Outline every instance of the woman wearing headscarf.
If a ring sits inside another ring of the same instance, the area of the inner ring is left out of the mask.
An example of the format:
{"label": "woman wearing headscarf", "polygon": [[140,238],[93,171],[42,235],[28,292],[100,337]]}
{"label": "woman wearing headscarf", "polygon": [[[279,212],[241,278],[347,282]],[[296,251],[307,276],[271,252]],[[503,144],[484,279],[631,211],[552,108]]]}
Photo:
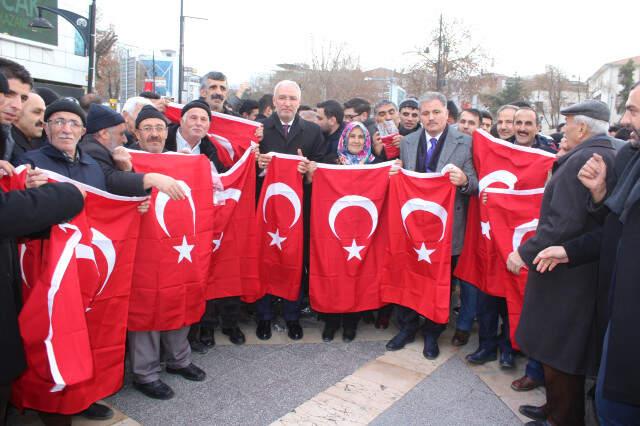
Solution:
{"label": "woman wearing headscarf", "polygon": [[[345,127],[338,142],[336,162],[341,165],[362,165],[379,163],[386,160],[383,150],[380,156],[375,155],[370,134],[366,127],[360,122],[350,122]],[[333,340],[335,333],[342,324],[343,332],[343,341],[350,342],[355,339],[357,326],[361,316],[361,312],[353,312],[355,313],[329,314],[323,314],[325,325],[322,335],[323,341],[328,342]],[[306,177],[307,181],[311,182],[313,178],[313,173],[317,166],[315,162],[311,162]],[[401,165],[400,160],[396,160],[395,164],[390,170],[390,174],[395,174]]]}

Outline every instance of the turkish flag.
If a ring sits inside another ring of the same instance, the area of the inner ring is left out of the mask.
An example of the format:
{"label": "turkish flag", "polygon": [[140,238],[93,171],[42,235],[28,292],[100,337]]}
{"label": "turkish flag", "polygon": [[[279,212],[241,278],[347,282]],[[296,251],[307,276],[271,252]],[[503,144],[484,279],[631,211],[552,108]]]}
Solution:
{"label": "turkish flag", "polygon": [[298,300],[302,270],[303,232],[303,207],[302,203],[303,195],[302,177],[297,170],[297,165],[304,157],[277,153],[271,153],[272,159],[268,167],[263,183],[256,217],[259,253],[258,257],[261,288],[257,294],[244,296],[245,301],[252,302],[267,294],[277,296],[289,300]]}
{"label": "turkish flag", "polygon": [[528,190],[511,190],[488,188],[487,193],[487,210],[489,219],[491,223],[493,240],[498,254],[498,259],[502,266],[499,270],[501,282],[505,284],[505,293],[507,304],[511,342],[514,348],[518,349],[514,336],[520,318],[528,272],[526,268],[522,268],[517,276],[506,269],[507,256],[528,239],[534,235],[538,222],[544,188]]}
{"label": "turkish flag", "polygon": [[186,200],[172,201],[167,194],[153,190],[149,212],[142,217],[134,269],[129,314],[128,329],[132,331],[156,331],[177,329],[199,321],[204,311],[205,303],[205,291],[212,248],[213,220],[213,194],[210,162],[205,156],[174,153],[155,154],[131,151],[134,168],[140,173],[157,172],[176,178],[187,195]]}
{"label": "turkish flag", "polygon": [[224,174],[213,175],[214,191],[214,210],[212,256],[207,282],[206,299],[213,299],[233,296],[254,295],[260,292],[260,285],[258,271],[258,244],[256,228],[255,198],[256,178],[255,157],[250,147],[235,165]]}
{"label": "turkish flag", "polygon": [[[65,414],[73,414],[83,410],[92,403],[119,391],[123,382],[127,316],[132,274],[141,215],[136,210],[142,198],[116,196],[76,182],[86,190],[85,209],[70,223],[53,227],[49,240],[28,242],[20,247],[25,307],[20,315],[21,329],[27,355],[28,369],[13,385],[12,402],[18,407]],[[54,374],[56,368],[62,372],[72,368],[92,366],[92,374],[84,374],[81,380],[70,381],[63,373],[64,383]],[[51,350],[42,342],[42,316],[50,310],[54,315],[49,332],[53,337]],[[62,284],[53,298],[43,298],[42,293],[46,290],[47,296],[52,294],[56,275],[48,273],[52,267],[64,272]],[[83,344],[57,340],[70,328],[77,328],[84,327],[73,334],[76,339],[82,337]],[[71,237],[78,241],[71,250],[72,256],[61,256],[59,249],[63,243],[68,248]],[[51,172],[46,172],[53,181],[73,181]]]}
{"label": "turkish flag", "polygon": [[405,306],[438,323],[447,323],[449,318],[451,270],[451,247],[453,216],[456,188],[450,183],[448,175],[436,173],[419,173],[401,170],[398,174],[391,177],[388,201],[389,219],[389,240],[381,288],[382,301]]}
{"label": "turkish flag", "polygon": [[[230,167],[234,163],[239,160],[247,149],[250,148],[252,143],[258,143],[255,136],[256,128],[261,126],[260,123],[242,118],[216,112],[212,112],[210,127],[208,132],[208,136],[211,142],[216,146],[219,159],[226,167]],[[183,105],[175,103],[171,103],[166,106],[165,114],[168,119],[176,124],[180,122]]]}
{"label": "turkish flag", "polygon": [[479,182],[479,194],[477,198],[472,197],[469,202],[464,244],[463,249],[454,272],[455,276],[478,287],[481,291],[494,296],[505,297],[505,284],[501,281],[503,265],[498,257],[493,241],[492,228],[485,206],[481,203],[482,192],[487,188],[530,189],[543,187],[546,183],[556,155],[537,149],[520,146],[493,137],[481,129],[473,133],[473,159]]}
{"label": "turkish flag", "polygon": [[25,165],[20,165],[14,169],[14,172],[11,176],[7,175],[1,175],[0,182],[0,189],[5,192],[8,192],[14,190],[24,190],[26,186],[27,169]]}
{"label": "turkish flag", "polygon": [[311,235],[310,245],[309,292],[311,305],[314,310],[326,313],[338,313],[357,312],[379,308],[382,304],[380,296],[380,280],[387,239],[387,221],[384,207],[389,181],[390,162],[375,165],[351,166],[326,165],[320,164],[314,174],[310,231]]}

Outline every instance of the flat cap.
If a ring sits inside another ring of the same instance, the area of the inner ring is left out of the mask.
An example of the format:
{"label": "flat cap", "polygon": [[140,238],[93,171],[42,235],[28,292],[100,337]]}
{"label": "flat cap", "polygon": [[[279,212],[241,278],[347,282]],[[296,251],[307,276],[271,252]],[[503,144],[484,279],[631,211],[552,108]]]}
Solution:
{"label": "flat cap", "polygon": [[609,122],[610,116],[610,110],[607,104],[601,101],[592,99],[589,99],[570,106],[561,110],[560,113],[565,116],[578,115],[583,115],[598,120]]}
{"label": "flat cap", "polygon": [[72,100],[67,98],[62,98],[55,101],[48,106],[45,110],[44,117],[44,121],[47,122],[50,116],[57,112],[67,112],[75,114],[80,118],[84,127],[86,127],[86,116],[84,110],[80,106],[77,101]]}

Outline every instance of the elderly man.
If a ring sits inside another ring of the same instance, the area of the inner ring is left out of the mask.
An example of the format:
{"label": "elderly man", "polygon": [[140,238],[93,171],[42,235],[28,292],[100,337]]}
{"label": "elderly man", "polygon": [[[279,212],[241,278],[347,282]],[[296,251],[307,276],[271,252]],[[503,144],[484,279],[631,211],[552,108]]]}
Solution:
{"label": "elderly man", "polygon": [[471,108],[465,108],[460,114],[458,121],[458,130],[461,132],[471,136],[476,129],[478,129],[481,123],[481,114],[479,110]]}
{"label": "elderly man", "polygon": [[126,148],[130,148],[136,143],[135,134],[135,122],[138,114],[144,105],[153,105],[150,99],[139,96],[135,96],[127,100],[123,106],[121,113],[125,121],[126,127],[126,135],[127,141],[125,145]]}
{"label": "elderly man", "polygon": [[[525,415],[542,417],[554,425],[584,425],[584,376],[594,374],[596,365],[596,350],[595,315],[598,295],[597,286],[597,261],[570,268],[563,265],[546,274],[538,273],[533,262],[537,254],[544,248],[567,241],[595,228],[598,222],[590,210],[589,201],[590,193],[576,177],[587,160],[597,153],[602,158],[608,169],[612,169],[616,153],[607,134],[610,111],[606,104],[595,100],[588,100],[561,110],[566,117],[565,135],[567,153],[556,160],[551,178],[545,189],[536,234],[508,256],[507,268],[515,274],[525,265],[529,270],[521,318],[515,337],[523,351],[543,364],[547,399],[547,403],[532,414],[524,406]],[[608,175],[606,187],[611,190],[614,178]],[[523,118],[516,113],[516,121]]]}
{"label": "elderly man", "polygon": [[[301,119],[297,114],[301,99],[301,90],[296,82],[284,79],[275,85],[274,94],[275,113],[264,121],[264,137],[259,148],[258,165],[259,169],[266,169],[271,159],[270,152],[274,152],[297,155],[300,151],[309,161],[324,162],[326,154],[326,148],[321,129],[318,125]],[[257,311],[258,323],[256,331],[257,337],[262,340],[267,340],[271,338],[271,321],[275,318],[272,306],[272,295],[266,295],[257,302]],[[303,331],[299,321],[301,296],[295,301],[285,300],[283,304],[283,315],[287,325],[289,338],[296,340],[303,338]],[[310,198],[306,191],[304,214],[308,220]],[[305,248],[303,258],[304,265],[308,265],[308,241],[305,237]],[[302,280],[309,279],[305,270]],[[309,220],[304,221],[306,228]]]}
{"label": "elderly man", "polygon": [[496,129],[498,134],[501,139],[505,140],[509,140],[513,137],[515,133],[514,128],[514,117],[515,113],[518,109],[518,107],[513,105],[503,105],[498,109],[496,117]]}
{"label": "elderly man", "polygon": [[[80,144],[81,148],[94,159],[98,162],[105,176],[107,191],[118,195],[129,196],[145,196],[152,187],[166,193],[173,199],[184,199],[184,192],[175,179],[158,173],[134,173],[130,155],[123,146],[126,141],[125,131],[126,127],[123,117],[108,107],[102,105],[92,104],[89,109],[89,113],[87,117],[87,134]],[[147,108],[155,109],[157,115],[164,116],[152,106],[144,106],[137,117]],[[136,119],[136,132],[138,129],[138,119]]]}
{"label": "elderly man", "polygon": [[[161,365],[161,345],[166,359],[166,372],[170,374],[179,375],[190,381],[204,381],[207,374],[201,369],[191,362],[191,351],[188,339],[189,325],[175,330],[139,331],[128,331],[129,352],[134,380],[133,384],[135,388],[150,398],[162,400],[171,399],[174,395],[173,390],[160,379]],[[146,106],[139,112],[136,122],[136,135],[139,141],[139,146],[142,150],[153,153],[162,153],[165,149],[165,141],[167,134],[167,125],[165,117],[152,106]]]}
{"label": "elderly man", "polygon": [[45,102],[37,93],[30,92],[27,99],[24,103],[22,110],[17,119],[13,124],[11,131],[15,144],[13,149],[12,160],[13,161],[22,154],[28,151],[40,148],[45,144],[42,138],[44,126],[44,120]]}
{"label": "elderly man", "polygon": [[[464,238],[468,200],[478,189],[478,182],[472,159],[470,137],[459,132],[447,124],[448,116],[446,97],[441,93],[429,92],[420,100],[420,109],[421,121],[424,131],[414,132],[403,139],[401,145],[401,158],[404,168],[419,172],[440,172],[445,165],[450,165],[449,174],[451,183],[457,187],[454,212],[452,251],[452,269],[461,251]],[[453,344],[466,344],[475,314],[475,288],[470,284],[460,281],[461,295],[461,308]],[[405,307],[398,307],[398,319],[400,326],[400,332],[386,344],[388,350],[398,350],[414,340],[419,324],[419,316],[417,312]],[[424,344],[423,355],[428,359],[435,359],[439,355],[438,338],[446,326],[426,319],[423,331],[424,335]]]}

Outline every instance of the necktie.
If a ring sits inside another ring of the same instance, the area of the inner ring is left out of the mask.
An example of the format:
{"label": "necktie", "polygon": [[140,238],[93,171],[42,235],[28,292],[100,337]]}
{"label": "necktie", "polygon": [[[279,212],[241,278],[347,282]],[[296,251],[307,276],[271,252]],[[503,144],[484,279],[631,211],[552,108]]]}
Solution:
{"label": "necktie", "polygon": [[290,126],[288,124],[284,124],[283,126],[283,130],[285,138],[285,139],[288,138],[288,131]]}
{"label": "necktie", "polygon": [[429,164],[438,141],[436,138],[433,138],[429,139],[429,146],[425,154],[425,168],[427,172],[431,172],[434,171],[429,168]]}

